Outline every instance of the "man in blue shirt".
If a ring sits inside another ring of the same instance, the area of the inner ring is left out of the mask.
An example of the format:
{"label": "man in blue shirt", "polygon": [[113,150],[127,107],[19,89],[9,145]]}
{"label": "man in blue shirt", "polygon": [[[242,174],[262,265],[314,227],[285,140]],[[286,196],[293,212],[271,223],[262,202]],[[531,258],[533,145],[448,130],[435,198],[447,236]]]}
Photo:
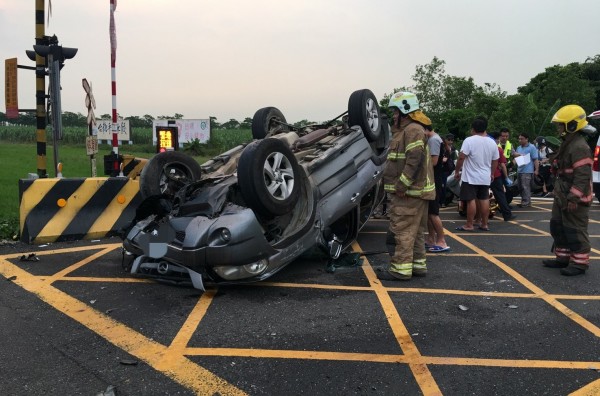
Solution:
{"label": "man in blue shirt", "polygon": [[[538,175],[539,170],[538,151],[534,145],[529,143],[529,136],[525,133],[521,133],[519,136],[519,144],[514,155],[516,163],[520,163],[517,170],[518,174],[518,185],[521,196],[521,203],[517,205],[520,207],[529,207],[531,204],[531,185],[534,175]],[[522,156],[521,160],[517,159]]]}

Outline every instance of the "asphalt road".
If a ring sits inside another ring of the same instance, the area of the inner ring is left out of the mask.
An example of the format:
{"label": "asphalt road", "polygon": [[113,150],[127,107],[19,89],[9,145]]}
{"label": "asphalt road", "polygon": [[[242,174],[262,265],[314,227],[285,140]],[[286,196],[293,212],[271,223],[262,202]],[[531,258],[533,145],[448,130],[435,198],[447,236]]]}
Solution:
{"label": "asphalt road", "polygon": [[[7,395],[212,395],[216,394],[283,395],[523,395],[600,395],[600,205],[593,206],[589,228],[593,249],[590,270],[583,276],[569,278],[540,265],[543,258],[551,257],[549,232],[550,201],[537,200],[532,208],[514,210],[518,218],[511,222],[491,220],[491,231],[459,232],[454,229],[465,222],[452,207],[442,210],[451,252],[428,255],[429,275],[406,282],[390,280],[384,274],[390,258],[383,253],[387,220],[370,220],[353,249],[365,253],[359,260],[346,260],[332,270],[327,259],[312,251],[265,282],[242,286],[212,288],[205,292],[133,278],[121,268],[120,242],[116,239],[35,246],[20,243],[0,246],[0,354],[0,392]],[[27,261],[32,252],[40,261]]]}

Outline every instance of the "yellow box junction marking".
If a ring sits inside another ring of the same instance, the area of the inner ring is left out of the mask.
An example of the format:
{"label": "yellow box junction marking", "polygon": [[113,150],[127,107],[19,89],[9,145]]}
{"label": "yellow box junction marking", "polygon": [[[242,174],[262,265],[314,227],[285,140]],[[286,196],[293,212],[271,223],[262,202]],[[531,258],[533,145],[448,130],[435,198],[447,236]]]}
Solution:
{"label": "yellow box junction marking", "polygon": [[[199,394],[206,395],[218,394],[227,395],[244,395],[245,393],[214,374],[191,361],[182,355],[175,356],[168,354],[168,348],[144,336],[123,324],[98,311],[52,286],[51,282],[61,279],[70,271],[65,270],[45,280],[30,274],[6,260],[20,256],[19,255],[0,256],[0,274],[7,278],[16,277],[13,281],[24,289],[34,294],[43,301],[86,327],[121,349],[145,362],[150,366],[162,372],[175,381]],[[93,247],[87,249],[102,248],[101,252],[95,254],[94,258],[120,247],[120,243],[111,246]],[[93,260],[87,259],[68,268],[72,270],[79,268]],[[165,356],[169,356],[170,364],[166,368],[163,360]],[[66,248],[61,253],[70,252]],[[78,251],[83,249],[73,249]]]}
{"label": "yellow box junction marking", "polygon": [[[403,354],[381,354],[263,349],[223,348],[197,348],[188,346],[189,342],[212,303],[217,289],[204,292],[169,346],[164,346],[142,335],[61,291],[51,286],[54,281],[121,282],[152,282],[144,280],[124,278],[65,277],[70,273],[121,246],[119,243],[40,252],[40,256],[44,255],[89,250],[99,250],[89,257],[50,276],[34,276],[7,261],[18,257],[22,254],[0,255],[0,274],[6,277],[17,276],[14,282],[123,350],[135,356],[179,383],[200,394],[244,394],[244,392],[191,361],[185,356],[218,356],[339,361],[359,361],[400,364],[407,364],[424,395],[437,395],[442,393],[429,369],[428,365],[444,365],[588,370],[592,368],[600,369],[600,362],[463,358],[425,356],[421,354],[393,303],[390,294],[396,292],[445,294],[515,298],[541,299],[571,320],[594,335],[600,338],[600,329],[596,326],[558,301],[559,299],[600,300],[600,296],[560,295],[550,295],[501,261],[500,257],[512,258],[517,255],[492,255],[465,240],[455,233],[446,230],[447,235],[476,253],[452,254],[459,257],[472,256],[482,257],[497,266],[532,293],[510,293],[392,287],[384,287],[366,258],[362,268],[369,282],[369,286],[342,286],[336,285],[263,282],[254,284],[255,287],[277,287],[346,290],[375,293]],[[578,396],[600,394],[600,380],[596,380],[572,394]],[[550,236],[547,232],[519,222],[518,225],[535,233],[528,236]],[[362,251],[356,242],[353,247],[357,251]],[[527,258],[552,257],[532,255]],[[592,249],[595,253],[600,254],[598,250]]]}

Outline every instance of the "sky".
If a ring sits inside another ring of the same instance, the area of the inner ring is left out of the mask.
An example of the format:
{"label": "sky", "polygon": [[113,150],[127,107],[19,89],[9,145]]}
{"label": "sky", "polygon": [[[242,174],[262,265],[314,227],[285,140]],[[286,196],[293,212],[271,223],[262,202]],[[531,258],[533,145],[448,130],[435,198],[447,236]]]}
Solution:
{"label": "sky", "polygon": [[[396,88],[411,85],[416,66],[430,63],[435,55],[446,62],[445,69],[448,75],[473,78],[476,84],[495,83],[510,95],[549,66],[581,62],[600,53],[600,1],[596,0],[343,0],[118,0],[115,15],[117,38],[116,74],[117,110],[121,116],[154,116],[183,114],[186,119],[216,117],[221,124],[233,118],[241,122],[262,107],[274,106],[280,109],[290,124],[301,120],[326,121],[346,112],[349,95],[355,90],[368,88],[379,98]],[[87,114],[82,81],[84,77],[92,84],[97,116],[112,113],[109,22],[110,0],[51,0],[52,13],[45,27],[46,36],[57,35],[60,45],[78,48],[77,56],[66,61],[61,73],[63,111]],[[17,58],[20,65],[35,66],[24,54],[35,44],[35,0],[0,0],[0,59]],[[32,71],[18,69],[19,109],[35,109],[35,77]],[[4,95],[0,95],[0,111],[6,112]],[[44,0],[48,19],[48,0]]]}

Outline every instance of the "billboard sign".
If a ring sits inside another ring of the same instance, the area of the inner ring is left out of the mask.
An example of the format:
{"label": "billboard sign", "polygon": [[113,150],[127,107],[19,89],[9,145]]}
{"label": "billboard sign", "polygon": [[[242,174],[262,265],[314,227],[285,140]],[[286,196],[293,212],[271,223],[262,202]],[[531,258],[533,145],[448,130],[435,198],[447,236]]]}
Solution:
{"label": "billboard sign", "polygon": [[[97,134],[97,139],[101,141],[112,141],[112,120],[96,120]],[[130,130],[129,120],[119,120],[117,123],[118,141],[131,141],[131,137]]]}

